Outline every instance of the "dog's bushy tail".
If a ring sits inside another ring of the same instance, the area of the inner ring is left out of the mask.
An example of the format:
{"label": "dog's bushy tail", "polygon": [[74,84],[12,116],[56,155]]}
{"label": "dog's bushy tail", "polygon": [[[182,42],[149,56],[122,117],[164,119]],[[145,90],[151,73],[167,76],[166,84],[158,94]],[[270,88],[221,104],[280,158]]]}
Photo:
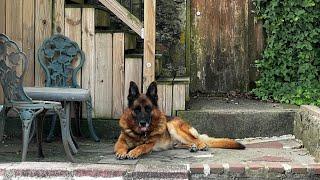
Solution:
{"label": "dog's bushy tail", "polygon": [[200,135],[199,138],[207,144],[209,148],[216,148],[233,149],[245,149],[245,146],[242,144],[232,139],[224,138],[213,138],[206,135]]}
{"label": "dog's bushy tail", "polygon": [[216,148],[233,149],[245,149],[245,146],[242,144],[232,139],[224,138],[215,138],[209,137],[206,135],[200,135],[199,138],[207,144],[209,148]]}
{"label": "dog's bushy tail", "polygon": [[192,128],[191,127],[190,131],[193,136],[200,139],[202,141],[206,143],[209,148],[216,148],[233,149],[245,149],[245,146],[242,144],[232,139],[224,138],[217,138],[209,137],[208,135],[204,134],[199,134],[196,129]]}

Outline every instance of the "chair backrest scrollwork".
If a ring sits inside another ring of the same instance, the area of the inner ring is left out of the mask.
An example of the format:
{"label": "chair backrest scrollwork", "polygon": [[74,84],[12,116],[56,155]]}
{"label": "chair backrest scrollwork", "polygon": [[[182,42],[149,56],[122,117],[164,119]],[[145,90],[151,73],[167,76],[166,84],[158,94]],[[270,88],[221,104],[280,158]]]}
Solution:
{"label": "chair backrest scrollwork", "polygon": [[23,89],[23,80],[24,76],[27,66],[28,62],[26,56],[14,41],[10,40],[10,38],[3,34],[0,34],[0,80],[6,100],[9,102],[15,102],[28,101],[28,102],[32,101],[31,98],[26,95]]}
{"label": "chair backrest scrollwork", "polygon": [[77,81],[77,74],[83,65],[85,58],[84,53],[80,49],[77,43],[71,40],[63,35],[59,34],[56,34],[45,40],[41,46],[38,51],[38,59],[41,65],[45,72],[46,78],[46,87],[68,87],[79,88]]}

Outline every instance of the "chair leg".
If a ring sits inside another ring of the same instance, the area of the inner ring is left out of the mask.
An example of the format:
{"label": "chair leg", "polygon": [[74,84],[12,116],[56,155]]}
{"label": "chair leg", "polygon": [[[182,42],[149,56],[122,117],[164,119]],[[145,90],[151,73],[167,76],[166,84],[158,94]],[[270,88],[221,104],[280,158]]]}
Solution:
{"label": "chair leg", "polygon": [[68,121],[67,125],[66,123],[67,128],[69,131],[67,133],[67,139],[72,150],[74,154],[78,153],[78,151],[76,145],[74,143],[74,139],[73,141],[72,136],[70,132],[71,131],[70,124],[71,119],[70,116],[71,108],[71,104],[70,102],[66,102],[65,107],[66,114],[66,118]]}
{"label": "chair leg", "polygon": [[0,141],[2,141],[4,137],[4,131],[6,119],[6,108],[4,107],[2,107],[0,114]]}
{"label": "chair leg", "polygon": [[55,135],[54,137],[54,131],[55,129],[57,116],[55,115],[53,115],[51,119],[50,131],[46,139],[46,142],[51,143],[54,139]]}
{"label": "chair leg", "polygon": [[70,131],[70,135],[73,143],[76,149],[79,149],[78,143],[76,142],[75,137],[73,134],[72,127],[71,129],[72,124],[71,123],[69,127]]}
{"label": "chair leg", "polygon": [[70,150],[69,146],[68,137],[67,139],[69,129],[67,124],[69,124],[69,119],[67,119],[66,113],[63,108],[59,107],[57,107],[56,106],[55,111],[58,115],[60,120],[61,129],[61,133],[63,144],[67,157],[71,162],[75,162],[75,159],[74,159]]}
{"label": "chair leg", "polygon": [[96,135],[92,122],[92,104],[91,97],[90,99],[86,101],[87,117],[88,125],[91,136],[94,140],[96,142],[100,142],[100,138]]}
{"label": "chair leg", "polygon": [[35,134],[35,130],[37,127],[34,121],[33,121],[31,125],[31,131],[29,137],[29,144],[31,142]]}
{"label": "chair leg", "polygon": [[78,137],[82,137],[83,135],[81,131],[81,122],[80,111],[81,103],[79,102],[74,102],[75,118],[75,135]]}
{"label": "chair leg", "polygon": [[45,115],[47,111],[46,108],[39,116],[39,118],[37,118],[37,125],[36,123],[37,131],[36,136],[37,136],[38,152],[38,157],[40,158],[44,158],[42,146],[43,134],[43,124],[45,119]]}
{"label": "chair leg", "polygon": [[21,122],[22,120],[23,138],[23,144],[22,157],[22,161],[25,161],[26,159],[27,152],[29,143],[29,139],[30,131],[32,123],[36,116],[38,114],[44,110],[42,109],[41,109],[35,112],[34,110],[26,109],[19,109],[18,111],[20,116]]}

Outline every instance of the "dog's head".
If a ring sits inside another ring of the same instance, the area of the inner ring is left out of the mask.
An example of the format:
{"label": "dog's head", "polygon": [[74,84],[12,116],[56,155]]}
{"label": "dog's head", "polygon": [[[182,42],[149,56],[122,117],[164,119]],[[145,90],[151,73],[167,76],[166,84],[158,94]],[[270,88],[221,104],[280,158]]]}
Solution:
{"label": "dog's head", "polygon": [[152,82],[149,86],[146,94],[140,94],[139,89],[135,82],[130,81],[130,85],[128,99],[128,106],[131,110],[132,116],[138,128],[137,130],[141,132],[147,132],[151,124],[153,112],[154,109],[158,108],[158,104],[157,103],[158,99],[157,90],[157,86],[156,82]]}

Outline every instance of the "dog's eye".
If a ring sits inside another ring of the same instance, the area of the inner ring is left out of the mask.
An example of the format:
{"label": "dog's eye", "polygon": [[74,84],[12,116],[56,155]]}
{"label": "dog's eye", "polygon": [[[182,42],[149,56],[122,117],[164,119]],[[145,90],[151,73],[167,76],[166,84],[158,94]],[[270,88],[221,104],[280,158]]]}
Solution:
{"label": "dog's eye", "polygon": [[135,108],[134,107],[134,111],[136,114],[139,113],[141,111],[141,107],[139,106]]}
{"label": "dog's eye", "polygon": [[146,106],[145,107],[145,111],[147,112],[151,112],[152,108],[152,107],[148,105]]}

